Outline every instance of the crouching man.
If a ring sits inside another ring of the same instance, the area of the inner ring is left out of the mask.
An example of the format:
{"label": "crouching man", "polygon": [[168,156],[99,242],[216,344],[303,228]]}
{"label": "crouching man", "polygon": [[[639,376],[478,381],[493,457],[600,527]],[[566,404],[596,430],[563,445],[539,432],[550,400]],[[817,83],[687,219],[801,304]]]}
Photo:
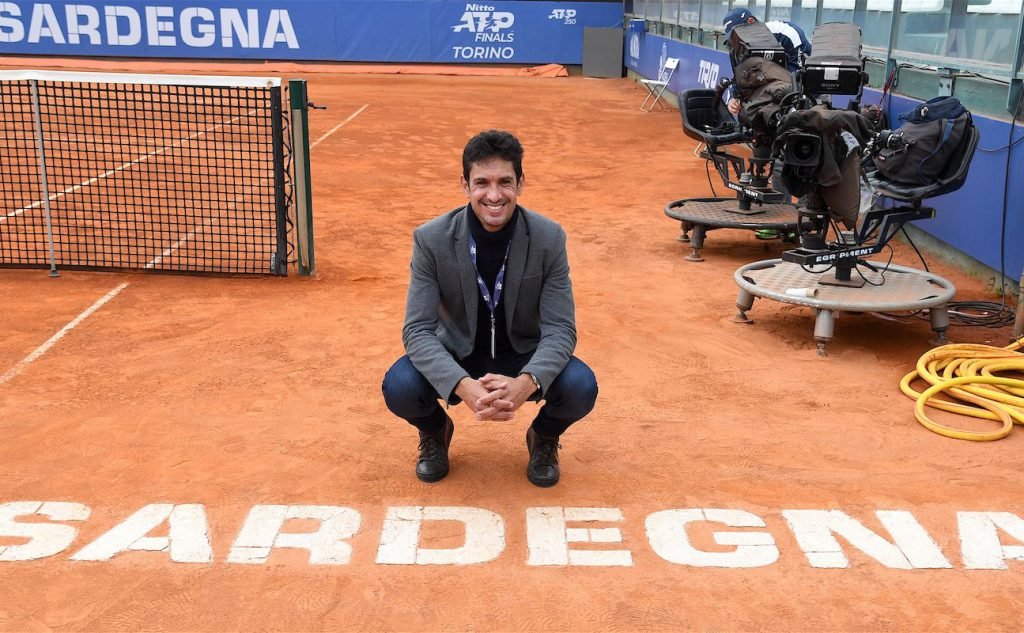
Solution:
{"label": "crouching man", "polygon": [[522,144],[509,132],[489,130],[472,137],[463,151],[461,184],[469,202],[415,229],[403,335],[406,354],[389,369],[381,387],[389,410],[419,429],[419,451],[415,474],[422,482],[438,482],[450,472],[448,451],[454,431],[453,421],[438,400],[451,404],[465,403],[477,420],[511,421],[525,401],[545,401],[525,434],[529,457],[526,473],[530,482],[541,487],[553,486],[560,478],[558,455],[560,435],[593,409],[598,391],[595,375],[589,367],[573,355],[576,342],[575,311],[567,257],[565,231],[556,223],[517,204],[524,185]]}

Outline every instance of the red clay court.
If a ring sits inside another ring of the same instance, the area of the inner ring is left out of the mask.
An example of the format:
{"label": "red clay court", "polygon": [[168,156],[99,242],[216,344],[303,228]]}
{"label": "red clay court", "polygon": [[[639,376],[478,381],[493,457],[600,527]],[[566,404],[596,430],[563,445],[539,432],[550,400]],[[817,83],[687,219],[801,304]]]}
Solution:
{"label": "red clay court", "polygon": [[[231,66],[230,73],[306,78],[312,100],[329,108],[312,113],[310,132],[317,271],[313,278],[183,276],[67,271],[52,280],[41,270],[0,270],[0,374],[19,368],[0,384],[0,505],[28,501],[66,517],[19,519],[68,526],[48,540],[68,545],[36,560],[3,560],[28,537],[0,535],[0,628],[7,630],[1021,630],[1024,623],[1018,599],[1024,565],[1023,503],[1024,432],[987,444],[947,439],[921,427],[897,383],[929,347],[928,321],[843,314],[826,358],[816,357],[810,309],[761,300],[751,313],[753,325],[731,323],[737,291],[731,274],[744,263],[777,257],[785,245],[728,229],[710,235],[701,264],[686,262],[677,225],[661,212],[668,200],[710,194],[704,167],[674,110],[639,112],[643,91],[631,81],[560,77],[333,74],[328,67]],[[456,408],[451,475],[436,485],[415,479],[416,431],[384,409],[381,376],[402,351],[400,335],[413,227],[465,201],[458,184],[460,151],[470,135],[493,126],[514,131],[526,146],[524,203],[566,228],[576,301],[580,356],[596,371],[601,391],[596,410],[562,437],[562,482],[548,490],[526,481],[524,436],[533,407],[509,423],[476,423]],[[271,540],[262,552],[239,535],[256,506],[280,506],[279,536],[317,533],[327,521],[338,530],[334,561],[310,561],[310,550]],[[988,285],[927,254],[932,270],[956,283],[958,299],[993,299]],[[147,506],[156,527],[96,554],[111,531]],[[1007,345],[1011,329],[953,327],[952,341]],[[25,358],[99,299],[127,284],[28,365]],[[894,263],[918,265],[912,249],[898,242]],[[487,533],[468,538],[463,519],[472,514]],[[937,412],[936,418],[977,428],[988,426]],[[10,534],[11,517],[0,512],[0,534]],[[468,539],[486,551],[467,552]]]}

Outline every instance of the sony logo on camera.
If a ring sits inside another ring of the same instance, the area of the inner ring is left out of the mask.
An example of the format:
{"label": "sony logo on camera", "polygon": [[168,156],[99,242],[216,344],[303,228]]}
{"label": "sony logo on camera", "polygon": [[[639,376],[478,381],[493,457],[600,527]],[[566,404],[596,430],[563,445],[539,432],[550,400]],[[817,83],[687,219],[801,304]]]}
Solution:
{"label": "sony logo on camera", "polygon": [[803,71],[802,80],[804,90],[810,94],[829,94],[852,95],[858,94],[864,77],[860,67],[852,63],[846,65],[832,64],[826,64],[816,65],[812,59],[807,61]]}

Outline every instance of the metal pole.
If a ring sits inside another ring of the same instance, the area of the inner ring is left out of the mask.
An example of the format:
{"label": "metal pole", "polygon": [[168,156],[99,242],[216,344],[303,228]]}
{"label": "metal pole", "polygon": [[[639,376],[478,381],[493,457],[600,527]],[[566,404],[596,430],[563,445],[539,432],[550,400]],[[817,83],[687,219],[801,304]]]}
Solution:
{"label": "metal pole", "polygon": [[[892,10],[892,15],[886,61],[885,75],[883,82],[888,81],[891,74],[897,70],[897,63],[893,56],[893,52],[897,43],[901,20],[902,4],[902,0],[894,0]],[[891,88],[897,86],[898,77],[894,76]],[[886,113],[887,117],[890,114]]]}
{"label": "metal pole", "polygon": [[38,86],[38,80],[31,80],[35,128],[37,139],[40,168],[41,183],[45,214],[45,219],[49,249],[50,265],[49,277],[59,277],[55,262],[55,252],[52,227],[50,202],[43,135],[40,110],[40,104]]}
{"label": "metal pole", "polygon": [[697,28],[698,29],[697,38],[697,43],[703,46],[705,45],[704,38],[703,21],[702,23],[703,15],[703,2],[699,2],[698,5]]}

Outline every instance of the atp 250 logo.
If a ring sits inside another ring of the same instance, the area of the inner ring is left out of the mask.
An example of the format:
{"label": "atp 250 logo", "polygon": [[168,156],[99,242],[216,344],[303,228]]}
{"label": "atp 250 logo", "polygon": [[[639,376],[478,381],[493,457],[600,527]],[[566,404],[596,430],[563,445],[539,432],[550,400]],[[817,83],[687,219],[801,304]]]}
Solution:
{"label": "atp 250 logo", "polygon": [[577,11],[574,9],[554,9],[548,17],[549,20],[555,20],[562,21],[563,24],[568,25],[572,25],[576,24],[576,19]]}

